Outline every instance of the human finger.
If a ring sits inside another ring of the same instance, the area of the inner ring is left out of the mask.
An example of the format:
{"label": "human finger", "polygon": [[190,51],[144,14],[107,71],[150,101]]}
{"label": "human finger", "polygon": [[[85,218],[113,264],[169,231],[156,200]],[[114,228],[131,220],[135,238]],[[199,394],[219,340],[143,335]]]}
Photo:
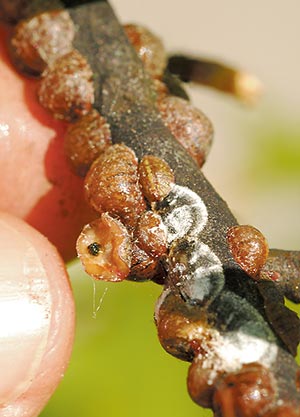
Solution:
{"label": "human finger", "polygon": [[65,371],[71,352],[74,334],[74,304],[71,290],[64,264],[54,247],[38,232],[21,220],[5,213],[0,213],[0,367],[1,371],[0,392],[0,417],[37,416],[48,400],[57,386]]}

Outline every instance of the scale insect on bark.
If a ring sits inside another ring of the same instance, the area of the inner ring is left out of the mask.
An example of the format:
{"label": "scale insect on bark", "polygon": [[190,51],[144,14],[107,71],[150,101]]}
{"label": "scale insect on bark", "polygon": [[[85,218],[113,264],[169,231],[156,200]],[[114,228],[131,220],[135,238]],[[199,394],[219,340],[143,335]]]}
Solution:
{"label": "scale insect on bark", "polygon": [[[259,94],[260,84],[254,77],[219,63],[181,55],[167,57],[160,39],[144,27],[129,24],[122,27],[107,1],[84,1],[61,0],[49,4],[43,1],[23,2],[0,2],[1,15],[17,25],[11,41],[12,57],[18,68],[32,75],[41,77],[39,96],[40,103],[57,118],[64,118],[70,125],[67,145],[69,158],[78,162],[78,174],[85,177],[85,194],[99,218],[84,227],[77,244],[78,253],[87,271],[96,279],[111,281],[133,280],[138,281],[152,280],[162,285],[162,293],[155,307],[155,321],[161,346],[172,355],[191,363],[188,373],[188,390],[192,399],[201,406],[213,409],[215,417],[300,417],[300,370],[295,360],[300,336],[300,323],[297,314],[285,307],[284,296],[298,304],[300,300],[300,253],[270,249],[264,236],[252,226],[239,224],[225,203],[206,179],[200,169],[209,153],[213,132],[212,124],[206,116],[189,102],[182,83],[191,81],[212,87],[246,101],[252,101]],[[89,141],[89,130],[94,142],[108,136],[103,146]],[[60,56],[56,46],[62,43],[67,50]],[[96,118],[102,121],[94,128],[88,124]],[[38,23],[43,24],[43,30],[31,33]],[[68,31],[68,43],[58,36]],[[58,88],[47,81],[51,74]],[[59,29],[51,31],[54,20]],[[82,88],[86,83],[88,90]]]}

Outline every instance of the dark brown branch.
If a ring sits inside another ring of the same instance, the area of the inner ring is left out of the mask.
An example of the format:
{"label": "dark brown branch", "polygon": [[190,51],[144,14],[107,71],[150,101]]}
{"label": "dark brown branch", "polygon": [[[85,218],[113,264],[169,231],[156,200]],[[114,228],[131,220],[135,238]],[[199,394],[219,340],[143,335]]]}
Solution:
{"label": "dark brown branch", "polygon": [[207,60],[197,57],[190,57],[183,55],[170,56],[168,63],[168,70],[172,73],[177,75],[183,82],[193,82],[197,84],[215,88],[216,89],[223,92],[228,93],[247,103],[251,104],[257,101],[261,94],[262,86],[258,79],[254,76],[248,73],[215,61]]}
{"label": "dark brown branch", "polygon": [[288,251],[273,249],[270,250],[267,262],[260,272],[260,279],[272,280],[277,288],[290,300],[295,303],[300,303],[300,251]]}

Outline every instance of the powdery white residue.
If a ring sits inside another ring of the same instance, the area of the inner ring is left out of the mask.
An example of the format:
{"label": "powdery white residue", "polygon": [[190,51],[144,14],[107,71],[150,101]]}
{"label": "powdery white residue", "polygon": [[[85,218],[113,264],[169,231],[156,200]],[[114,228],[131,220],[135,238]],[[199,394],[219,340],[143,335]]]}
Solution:
{"label": "powdery white residue", "polygon": [[184,206],[176,208],[169,214],[164,218],[164,223],[167,228],[167,240],[168,244],[172,243],[174,240],[179,239],[187,235],[187,234],[192,228],[193,223],[193,219],[190,207]]}
{"label": "powdery white residue", "polygon": [[276,360],[278,349],[277,345],[251,335],[246,334],[241,331],[230,332],[223,335],[221,339],[214,347],[218,356],[223,363],[223,366],[227,372],[235,371],[240,368],[242,364],[246,364],[254,362],[258,362],[266,367],[270,367]]}
{"label": "powdery white residue", "polygon": [[[175,250],[173,256],[171,257],[170,276],[176,277],[175,279],[178,283],[179,290],[184,297],[197,302],[211,302],[220,293],[224,286],[225,279],[222,265],[219,259],[209,247],[208,245],[198,241],[190,241],[186,240],[182,250],[184,251],[185,257],[181,252],[180,245]],[[176,247],[177,240],[173,243]]]}
{"label": "powdery white residue", "polygon": [[222,264],[220,260],[209,247],[209,246],[201,242],[197,241],[194,245],[194,250],[192,254],[191,255],[189,262],[192,265],[197,265],[201,264],[201,266],[210,269],[208,268],[214,267],[216,266],[220,268],[220,271],[224,271],[222,269]]}
{"label": "powdery white residue", "polygon": [[167,229],[167,238],[168,244],[172,243],[175,240],[180,238],[189,236],[190,237],[197,236],[202,231],[206,224],[208,219],[208,213],[205,204],[198,194],[186,187],[175,184],[167,198],[165,199],[169,206],[169,210],[165,213],[161,213],[163,222]]}
{"label": "powdery white residue", "polygon": [[193,281],[190,297],[194,301],[198,301],[202,302],[206,300],[212,302],[222,290],[224,286],[224,278],[223,271],[216,265],[208,269],[204,267],[199,267],[195,272],[192,277]]}
{"label": "powdery white residue", "polygon": [[218,330],[205,328],[200,325],[196,327],[189,334],[189,340],[197,339],[201,341],[201,348],[204,353],[200,355],[195,359],[201,361],[201,368],[211,371],[208,383],[213,383],[214,379],[220,371],[228,373],[238,371],[243,365],[255,362],[259,363],[266,368],[270,368],[276,360],[278,352],[278,348],[276,344],[268,342],[257,337],[249,335],[240,331],[221,334]]}
{"label": "powdery white residue", "polygon": [[[202,301],[206,299],[211,302],[221,291],[225,281],[223,268],[220,260],[208,246],[201,242],[200,235],[208,220],[207,208],[201,198],[189,188],[175,184],[171,192],[157,209],[167,230],[168,236],[168,243],[174,245],[172,251],[173,255],[170,259],[170,275],[174,274],[175,279],[178,283],[178,290],[189,299]],[[191,339],[201,339],[201,344],[204,354],[198,356],[203,368],[210,370],[211,383],[218,371],[233,372],[238,370],[245,364],[257,362],[266,367],[271,367],[276,360],[278,353],[278,348],[276,344],[246,333],[241,330],[233,331],[222,334],[216,329],[205,329],[201,325],[188,334]],[[156,314],[168,293],[165,290],[157,304]],[[181,245],[184,249],[184,255],[181,251]]]}
{"label": "powdery white residue", "polygon": [[200,242],[195,248],[195,252],[192,254],[192,258],[197,258],[194,262],[194,266],[196,267],[192,272],[192,278],[196,284],[194,289],[199,288],[199,294],[195,293],[195,297],[200,300],[202,300],[206,297],[210,295],[214,298],[220,293],[225,283],[225,279],[222,265],[220,260],[208,246]]}

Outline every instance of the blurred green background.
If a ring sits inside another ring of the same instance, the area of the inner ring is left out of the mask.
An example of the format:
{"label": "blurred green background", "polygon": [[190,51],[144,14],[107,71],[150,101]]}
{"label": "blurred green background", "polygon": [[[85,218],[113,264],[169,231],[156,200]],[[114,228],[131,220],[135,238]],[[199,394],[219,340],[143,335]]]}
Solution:
{"label": "blurred green background", "polygon": [[[192,101],[210,117],[215,127],[215,143],[204,171],[208,178],[228,203],[241,223],[253,224],[265,234],[271,246],[286,249],[300,249],[300,224],[299,219],[300,197],[300,58],[298,41],[300,4],[297,0],[279,2],[254,0],[250,3],[233,0],[218,3],[193,0],[182,2],[164,1],[112,0],[112,5],[123,22],[139,22],[151,28],[162,37],[169,51],[184,51],[224,60],[255,73],[265,85],[265,94],[255,108],[249,110],[232,99],[204,89],[189,89]],[[157,285],[149,283],[140,284],[127,282],[114,284],[94,283],[82,271],[75,261],[69,267],[77,308],[77,334],[70,366],[59,388],[41,416],[48,417],[199,417],[213,416],[211,412],[202,410],[189,399],[186,389],[186,379],[188,364],[175,359],[165,353],[159,344],[153,320],[154,304],[161,290]]]}
{"label": "blurred green background", "polygon": [[177,360],[164,352],[158,341],[153,316],[155,302],[160,292],[160,286],[150,283],[134,283],[128,282],[107,284],[100,282],[95,283],[82,272],[79,264],[74,262],[69,268],[72,280],[77,308],[77,334],[71,364],[58,390],[42,415],[44,417],[56,416],[77,417],[119,417],[140,416],[147,417],[160,416],[181,417],[185,415],[191,416],[212,416],[209,412],[200,414],[199,409],[188,397],[185,384],[188,364]]}

